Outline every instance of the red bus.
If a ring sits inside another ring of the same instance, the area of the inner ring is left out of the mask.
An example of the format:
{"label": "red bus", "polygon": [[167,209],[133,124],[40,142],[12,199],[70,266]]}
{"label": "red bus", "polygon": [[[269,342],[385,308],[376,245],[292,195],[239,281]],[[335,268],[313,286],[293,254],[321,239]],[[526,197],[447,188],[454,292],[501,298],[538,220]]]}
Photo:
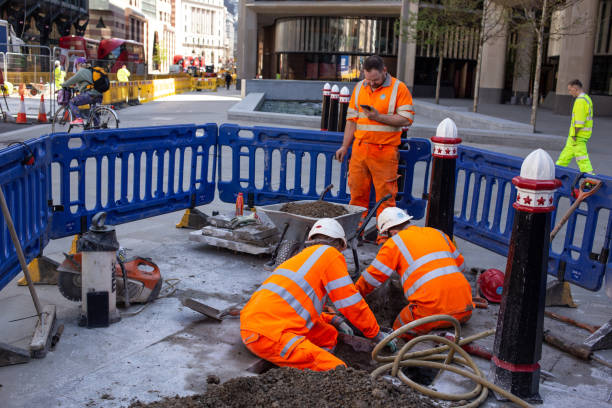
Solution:
{"label": "red bus", "polygon": [[99,44],[100,46],[100,41],[94,40],[89,38],[78,36],[71,35],[69,36],[64,36],[59,39],[59,44],[60,48],[68,50],[77,50],[84,51],[85,55],[88,60],[97,58],[98,50]]}
{"label": "red bus", "polygon": [[[116,38],[102,40],[98,48],[97,59],[104,64],[110,73],[115,73],[125,64],[130,72],[134,74],[141,75],[145,74],[145,59],[144,44],[133,41]],[[106,61],[105,65],[102,61]]]}

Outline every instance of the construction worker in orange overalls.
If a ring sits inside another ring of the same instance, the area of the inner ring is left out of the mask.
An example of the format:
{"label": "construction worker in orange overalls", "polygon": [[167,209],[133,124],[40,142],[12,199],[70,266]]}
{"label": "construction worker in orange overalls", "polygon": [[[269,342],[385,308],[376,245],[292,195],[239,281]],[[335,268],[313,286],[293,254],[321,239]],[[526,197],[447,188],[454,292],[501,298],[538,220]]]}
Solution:
{"label": "construction worker in orange overalls", "polygon": [[[398,172],[399,154],[398,147],[401,142],[402,127],[410,126],[415,118],[411,94],[406,85],[388,73],[381,57],[375,55],[367,58],[364,63],[363,68],[365,79],[355,86],[349,104],[343,143],[336,153],[336,159],[342,163],[352,142],[352,151],[348,172],[348,183],[351,195],[350,204],[369,208],[371,183],[375,185],[376,201],[390,193],[393,197],[383,203],[378,209],[377,216],[387,207],[395,207],[395,196],[398,190],[397,181],[399,177]],[[383,240],[379,236],[379,242]]]}
{"label": "construction worker in orange overalls", "polygon": [[[240,316],[241,337],[247,348],[256,355],[277,365],[317,371],[324,371],[347,365],[331,353],[337,344],[338,329],[347,334],[352,334],[352,329],[341,316],[322,312],[327,298],[333,303],[337,310],[368,338],[380,341],[389,334],[382,332],[371,310],[356,288],[348,274],[345,259],[341,252],[347,245],[344,231],[338,222],[325,217],[315,223],[308,235],[307,248],[278,266],[253,295],[242,310]],[[393,340],[389,345],[393,349],[397,346]]]}
{"label": "construction worker in orange overalls", "polygon": [[[409,220],[413,218],[401,209],[396,207],[388,207],[379,216],[377,222],[379,233],[388,234],[391,238],[386,241],[369,267],[363,272],[356,285],[361,295],[365,296],[381,285],[395,272],[399,274],[404,294],[408,304],[398,315],[393,325],[394,331],[413,320],[433,315],[441,314],[450,315],[463,323],[470,319],[474,306],[472,301],[471,286],[462,273],[465,267],[463,257],[444,233],[434,228],[411,226]],[[405,335],[409,338],[423,334],[438,328],[451,327],[449,322],[432,322],[414,328]]]}

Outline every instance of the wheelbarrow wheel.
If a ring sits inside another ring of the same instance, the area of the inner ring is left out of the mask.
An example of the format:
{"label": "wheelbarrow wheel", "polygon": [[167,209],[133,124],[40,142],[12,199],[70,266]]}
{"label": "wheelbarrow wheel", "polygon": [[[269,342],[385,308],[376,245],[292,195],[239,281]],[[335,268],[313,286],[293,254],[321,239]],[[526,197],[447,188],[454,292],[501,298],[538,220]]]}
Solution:
{"label": "wheelbarrow wheel", "polygon": [[299,247],[298,242],[294,241],[283,241],[280,246],[277,253],[275,265],[277,266],[292,257],[297,251]]}

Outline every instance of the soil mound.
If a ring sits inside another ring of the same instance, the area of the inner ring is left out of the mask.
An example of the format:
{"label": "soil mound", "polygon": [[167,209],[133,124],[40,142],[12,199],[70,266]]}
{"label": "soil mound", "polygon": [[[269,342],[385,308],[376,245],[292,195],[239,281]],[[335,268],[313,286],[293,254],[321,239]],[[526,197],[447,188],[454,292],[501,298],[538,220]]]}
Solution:
{"label": "soil mound", "polygon": [[292,202],[286,203],[281,206],[280,211],[298,215],[306,216],[316,218],[332,218],[347,214],[348,212],[345,207],[327,202],[323,201],[314,201],[316,202],[302,203],[298,203]]}
{"label": "soil mound", "polygon": [[350,368],[340,368],[326,372],[303,371],[291,368],[278,368],[256,377],[241,377],[232,379],[221,385],[210,385],[208,391],[202,395],[169,398],[148,404],[134,402],[129,408],[171,408],[178,407],[197,408],[206,407],[225,408],[260,407],[265,408],[302,407],[332,408],[341,407],[371,408],[386,407],[420,408],[437,407],[434,403],[404,386],[397,387],[382,379],[372,380],[368,373]]}

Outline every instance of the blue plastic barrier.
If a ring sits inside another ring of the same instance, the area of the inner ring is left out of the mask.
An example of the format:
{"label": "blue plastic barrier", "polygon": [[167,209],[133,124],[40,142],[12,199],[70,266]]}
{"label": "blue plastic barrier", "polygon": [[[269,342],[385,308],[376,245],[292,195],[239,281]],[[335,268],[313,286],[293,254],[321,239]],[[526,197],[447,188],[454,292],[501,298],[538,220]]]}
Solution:
{"label": "blue plastic barrier", "polygon": [[[519,175],[523,159],[463,145],[459,148],[457,164],[457,192],[455,208],[460,209],[460,215],[455,217],[454,235],[505,256],[507,255],[513,223],[514,211],[512,204],[516,198],[516,190],[511,181],[513,177]],[[612,231],[612,178],[599,175],[595,178],[605,181],[603,187],[576,210],[570,217],[566,225],[551,244],[548,273],[557,277],[559,271],[565,280],[595,292],[600,289],[607,265],[611,268],[608,256]],[[573,182],[579,174],[577,170],[556,166],[556,177],[562,181],[562,186],[555,195],[555,206],[559,207],[559,200],[566,199],[568,204],[574,200],[571,196]],[[564,211],[553,212],[551,229],[563,216]],[[595,242],[599,247],[593,248]]]}
{"label": "blue plastic barrier", "polygon": [[[55,134],[52,139],[53,158],[52,169],[54,180],[59,179],[60,189],[53,194],[55,212],[53,214],[50,234],[52,238],[58,238],[82,232],[88,228],[92,216],[101,211],[107,212],[107,224],[115,225],[209,203],[213,200],[215,189],[216,148],[217,124],[185,125],[105,130],[78,134]],[[87,183],[95,183],[95,194],[86,195]]]}
{"label": "blue plastic barrier", "polygon": [[[41,253],[48,242],[48,223],[50,215],[48,204],[51,192],[50,164],[51,160],[50,149],[51,144],[48,135],[37,139],[26,142],[34,155],[35,161],[33,165],[27,165],[23,162],[29,150],[21,145],[14,145],[0,151],[0,185],[3,190],[14,225],[26,258],[28,262]],[[7,285],[21,270],[14,245],[12,241],[6,224],[6,220],[0,211],[0,289]]]}
{"label": "blue plastic barrier", "polygon": [[[296,200],[313,200],[318,198],[324,187],[332,183],[336,186],[326,197],[327,202],[348,203],[351,195],[347,192],[347,160],[340,164],[334,160],[334,156],[342,141],[342,133],[263,127],[245,127],[229,124],[220,125],[218,141],[220,153],[218,186],[220,199],[225,202],[235,202],[238,193],[243,192],[246,201],[250,195],[255,205],[263,205]],[[409,139],[406,149],[400,151],[400,161],[399,172],[402,176],[397,201],[399,206],[405,208],[417,218],[423,218],[427,201],[422,198],[413,196],[413,188],[415,164],[424,161],[424,170],[427,174],[430,160],[430,142],[425,139]]]}

